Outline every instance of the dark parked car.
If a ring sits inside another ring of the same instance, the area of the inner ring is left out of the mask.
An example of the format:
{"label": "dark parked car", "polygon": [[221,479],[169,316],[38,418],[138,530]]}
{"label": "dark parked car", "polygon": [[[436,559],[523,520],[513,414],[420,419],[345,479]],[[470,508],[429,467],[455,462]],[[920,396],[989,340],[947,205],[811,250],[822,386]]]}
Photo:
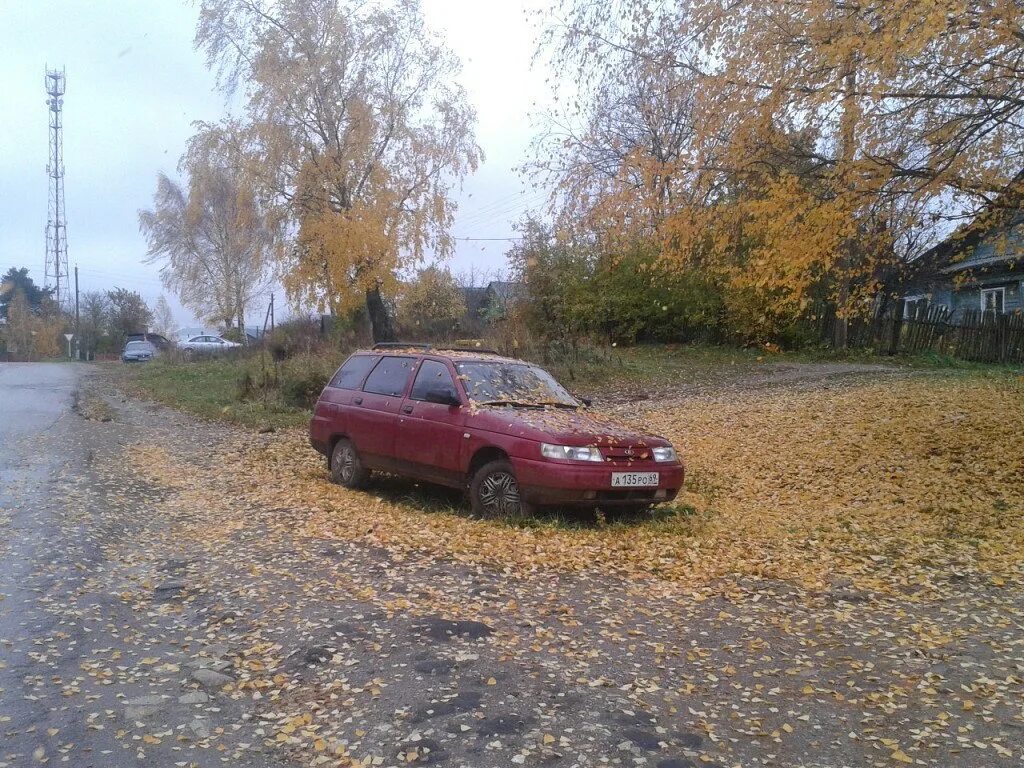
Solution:
{"label": "dark parked car", "polygon": [[309,428],[312,446],[327,457],[333,479],[350,488],[364,487],[372,470],[403,475],[456,488],[468,488],[474,511],[483,516],[527,514],[534,505],[577,505],[640,509],[675,498],[683,482],[684,469],[669,441],[600,420],[539,366],[485,352],[410,348],[378,348],[353,354],[337,371],[320,396]]}
{"label": "dark parked car", "polygon": [[167,338],[160,334],[143,332],[137,333],[130,333],[126,335],[126,342],[137,341],[144,341],[149,342],[160,351],[165,351],[171,347],[171,343]]}
{"label": "dark parked car", "polygon": [[154,344],[148,341],[128,341],[122,353],[121,358],[124,363],[139,362],[146,362],[152,359],[158,355],[158,351]]}

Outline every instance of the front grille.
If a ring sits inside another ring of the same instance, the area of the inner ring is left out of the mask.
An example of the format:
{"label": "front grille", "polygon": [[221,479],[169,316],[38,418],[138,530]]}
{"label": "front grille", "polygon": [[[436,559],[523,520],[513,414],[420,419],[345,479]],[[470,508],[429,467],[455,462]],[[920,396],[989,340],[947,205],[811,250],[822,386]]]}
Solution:
{"label": "front grille", "polygon": [[651,458],[651,450],[645,446],[603,446],[599,449],[606,460],[620,462],[630,462],[649,461]]}

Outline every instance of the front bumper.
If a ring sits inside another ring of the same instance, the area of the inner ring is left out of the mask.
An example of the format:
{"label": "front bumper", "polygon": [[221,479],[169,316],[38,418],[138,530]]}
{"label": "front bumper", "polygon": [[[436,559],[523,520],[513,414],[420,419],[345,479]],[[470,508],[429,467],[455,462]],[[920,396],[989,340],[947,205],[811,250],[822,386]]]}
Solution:
{"label": "front bumper", "polygon": [[[683,484],[685,473],[683,465],[678,462],[650,462],[589,464],[512,458],[522,496],[528,503],[542,505],[614,506],[671,501],[676,497]],[[659,472],[658,486],[635,488],[613,488],[611,484],[612,472]]]}

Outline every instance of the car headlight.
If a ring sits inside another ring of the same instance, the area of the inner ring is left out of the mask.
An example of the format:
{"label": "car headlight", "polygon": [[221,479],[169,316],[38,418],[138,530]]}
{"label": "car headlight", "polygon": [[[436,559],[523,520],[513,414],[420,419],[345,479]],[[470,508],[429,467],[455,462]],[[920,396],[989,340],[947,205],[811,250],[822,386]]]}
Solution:
{"label": "car headlight", "polygon": [[600,462],[604,460],[599,450],[595,447],[578,447],[547,444],[541,443],[541,452],[544,457],[551,459],[573,460],[577,461]]}
{"label": "car headlight", "polygon": [[669,446],[661,446],[652,448],[652,456],[656,462],[668,462],[677,460],[677,455],[673,447]]}

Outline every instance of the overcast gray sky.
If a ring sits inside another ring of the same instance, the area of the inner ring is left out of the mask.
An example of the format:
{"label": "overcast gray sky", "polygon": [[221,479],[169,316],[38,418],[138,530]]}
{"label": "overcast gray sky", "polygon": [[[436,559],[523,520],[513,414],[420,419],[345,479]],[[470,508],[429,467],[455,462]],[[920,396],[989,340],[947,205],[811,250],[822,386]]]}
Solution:
{"label": "overcast gray sky", "polygon": [[[151,305],[163,291],[155,266],[141,264],[147,247],[137,228],[137,209],[149,205],[158,170],[173,173],[194,121],[215,119],[228,111],[200,57],[191,47],[197,10],[185,0],[0,0],[0,68],[4,83],[0,128],[0,273],[12,266],[29,268],[35,281],[43,283],[44,233],[47,217],[47,118],[44,67],[67,67],[64,128],[69,265],[79,265],[82,290],[124,287],[138,290]],[[486,271],[502,268],[508,241],[487,239],[513,236],[512,223],[543,197],[512,171],[525,159],[537,102],[545,101],[544,72],[531,68],[535,30],[523,11],[535,1],[422,0],[428,24],[443,34],[464,65],[462,81],[478,111],[477,137],[486,154],[486,164],[465,184],[453,233],[461,239],[451,267],[459,272],[473,265]],[[178,322],[192,321],[170,294]],[[254,306],[251,321],[264,309]]]}

